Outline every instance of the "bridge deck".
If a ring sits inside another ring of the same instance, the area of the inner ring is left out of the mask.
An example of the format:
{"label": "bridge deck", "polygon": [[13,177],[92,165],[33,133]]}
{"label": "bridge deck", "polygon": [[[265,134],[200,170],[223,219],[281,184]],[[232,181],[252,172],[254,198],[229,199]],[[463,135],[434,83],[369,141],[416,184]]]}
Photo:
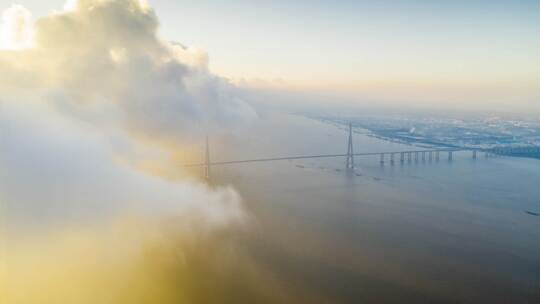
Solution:
{"label": "bridge deck", "polygon": [[[348,154],[325,154],[323,155],[312,155],[290,156],[279,157],[265,158],[255,159],[237,160],[227,161],[211,162],[210,166],[222,165],[237,164],[245,163],[262,162],[276,161],[291,160],[306,159],[321,158],[325,158],[346,157]],[[430,149],[428,150],[418,150],[396,151],[379,152],[359,153],[354,153],[353,156],[372,156],[384,154],[416,153],[443,152],[451,152],[468,151],[472,151],[469,149]],[[183,167],[202,167],[207,165],[203,163],[198,163],[196,164],[191,164],[183,165]]]}

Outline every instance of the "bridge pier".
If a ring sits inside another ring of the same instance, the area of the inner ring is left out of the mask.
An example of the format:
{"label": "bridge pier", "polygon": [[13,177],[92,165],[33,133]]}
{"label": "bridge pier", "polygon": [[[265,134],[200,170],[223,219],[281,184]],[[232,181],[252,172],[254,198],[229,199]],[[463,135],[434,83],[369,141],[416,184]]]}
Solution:
{"label": "bridge pier", "polygon": [[400,162],[403,163],[404,163],[405,159],[405,152],[400,152]]}
{"label": "bridge pier", "polygon": [[390,161],[391,165],[394,165],[395,161],[395,153],[391,153],[390,156]]}
{"label": "bridge pier", "polygon": [[435,160],[438,161],[439,161],[440,157],[440,153],[441,152],[437,151],[435,153]]}
{"label": "bridge pier", "polygon": [[415,152],[415,154],[414,158],[415,162],[418,162],[419,160],[419,152]]}
{"label": "bridge pier", "polygon": [[386,154],[382,153],[380,155],[380,161],[381,165],[384,165],[385,161],[385,155]]}
{"label": "bridge pier", "polygon": [[448,161],[452,161],[453,159],[453,151],[448,151]]}
{"label": "bridge pier", "polygon": [[426,153],[424,150],[422,153],[422,162],[425,162],[426,158]]}
{"label": "bridge pier", "polygon": [[412,159],[412,152],[408,152],[407,155],[407,159],[408,163],[410,163]]}
{"label": "bridge pier", "polygon": [[477,151],[475,150],[473,150],[472,154],[472,158],[476,160],[477,158]]}
{"label": "bridge pier", "polygon": [[433,151],[429,151],[429,161],[431,162],[433,159]]}

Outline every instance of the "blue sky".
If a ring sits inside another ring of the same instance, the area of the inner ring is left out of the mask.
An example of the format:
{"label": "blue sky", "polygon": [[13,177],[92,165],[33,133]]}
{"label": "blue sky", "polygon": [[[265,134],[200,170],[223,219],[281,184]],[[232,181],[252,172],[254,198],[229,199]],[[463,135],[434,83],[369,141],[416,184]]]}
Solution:
{"label": "blue sky", "polygon": [[[457,94],[456,99],[467,94],[483,99],[498,98],[527,104],[538,100],[540,94],[540,1],[277,1],[213,0],[181,1],[147,0],[154,7],[161,21],[161,35],[167,39],[202,48],[209,52],[211,69],[218,74],[236,80],[243,79],[269,85],[275,85],[312,90],[329,90],[349,92],[368,92],[386,94],[389,90],[412,95]],[[17,0],[38,16],[62,7],[64,0]],[[1,7],[8,7],[11,0],[0,0]]]}

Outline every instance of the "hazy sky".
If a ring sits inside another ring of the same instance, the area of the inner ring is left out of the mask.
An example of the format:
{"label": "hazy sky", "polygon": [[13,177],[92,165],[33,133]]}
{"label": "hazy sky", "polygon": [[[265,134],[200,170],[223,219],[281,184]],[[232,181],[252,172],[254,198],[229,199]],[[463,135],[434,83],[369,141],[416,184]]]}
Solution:
{"label": "hazy sky", "polygon": [[[182,1],[148,0],[149,4],[154,7],[161,21],[163,37],[208,50],[210,57],[210,67],[216,73],[234,79],[261,79],[267,84],[350,92],[375,92],[384,95],[401,94],[434,96],[440,94],[457,98],[464,96],[527,104],[538,102],[540,95],[540,1],[360,1],[322,1],[314,0],[278,1],[212,0]],[[38,16],[63,7],[63,0],[16,0]],[[1,7],[10,6],[12,0],[0,0]]]}

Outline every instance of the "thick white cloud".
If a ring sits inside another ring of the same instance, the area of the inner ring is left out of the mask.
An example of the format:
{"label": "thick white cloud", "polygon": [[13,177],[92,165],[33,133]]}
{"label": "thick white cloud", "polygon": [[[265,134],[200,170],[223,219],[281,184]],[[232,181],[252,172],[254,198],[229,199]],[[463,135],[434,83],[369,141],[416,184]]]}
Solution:
{"label": "thick white cloud", "polygon": [[[241,223],[244,219],[244,214],[238,194],[229,187],[212,189],[200,183],[185,181],[168,181],[158,177],[150,176],[125,166],[116,161],[113,153],[109,148],[110,138],[83,122],[66,117],[42,105],[24,106],[4,102],[0,107],[0,142],[3,150],[0,156],[0,199],[3,205],[3,210],[14,223],[21,221],[26,224],[39,223],[56,223],[77,222],[83,220],[98,221],[114,219],[117,215],[139,215],[176,218],[200,228],[218,228],[231,223]],[[117,145],[128,145],[121,137]]]}
{"label": "thick white cloud", "polygon": [[1,25],[2,31],[1,35],[0,48],[11,49],[22,49],[31,47],[33,40],[33,32],[32,15],[27,9],[19,5],[13,5],[3,12],[2,17],[2,21]]}
{"label": "thick white cloud", "polygon": [[62,101],[72,103],[111,103],[123,116],[122,127],[130,129],[135,135],[170,142],[192,137],[195,132],[199,136],[210,129],[220,129],[237,125],[255,118],[256,114],[248,104],[234,96],[234,89],[228,82],[208,72],[208,56],[204,51],[185,47],[179,44],[167,42],[157,36],[158,20],[152,9],[138,0],[80,0],[69,5],[70,9],[36,21],[34,48],[15,53],[7,52],[0,53],[0,68],[9,73],[0,78],[0,88],[9,89],[51,91],[64,96]]}
{"label": "thick white cloud", "polygon": [[209,73],[207,52],[165,41],[157,36],[158,19],[146,2],[139,0],[80,0],[67,2],[66,9],[33,22],[30,13],[21,6],[13,6],[5,12],[2,27],[3,44],[0,53],[0,264],[0,293],[7,303],[85,303],[108,302],[118,303],[155,302],[165,303],[196,302],[199,295],[189,294],[190,286],[207,284],[205,277],[215,273],[212,266],[229,267],[237,274],[242,264],[223,260],[229,239],[222,236],[243,226],[248,217],[238,193],[230,186],[210,186],[181,172],[178,160],[186,161],[186,144],[204,138],[205,133],[229,129],[248,122],[257,116],[252,108],[234,94],[235,89],[227,81]]}
{"label": "thick white cloud", "polygon": [[240,221],[243,216],[240,197],[232,188],[213,189],[192,181],[173,181],[134,169],[132,158],[139,163],[149,160],[167,168],[171,156],[182,152],[183,144],[214,130],[225,130],[254,119],[257,115],[248,104],[235,96],[233,87],[225,80],[208,71],[208,55],[204,51],[165,41],[158,36],[158,18],[146,2],[139,0],[80,0],[66,2],[66,9],[32,22],[30,13],[21,6],[12,6],[4,15],[3,35],[13,48],[0,50],[0,139],[3,151],[0,155],[0,199],[7,203],[12,214],[35,214],[39,219],[62,218],[65,211],[71,217],[93,214],[123,212],[144,209],[171,212],[185,219],[197,217],[199,223],[219,224]]}

